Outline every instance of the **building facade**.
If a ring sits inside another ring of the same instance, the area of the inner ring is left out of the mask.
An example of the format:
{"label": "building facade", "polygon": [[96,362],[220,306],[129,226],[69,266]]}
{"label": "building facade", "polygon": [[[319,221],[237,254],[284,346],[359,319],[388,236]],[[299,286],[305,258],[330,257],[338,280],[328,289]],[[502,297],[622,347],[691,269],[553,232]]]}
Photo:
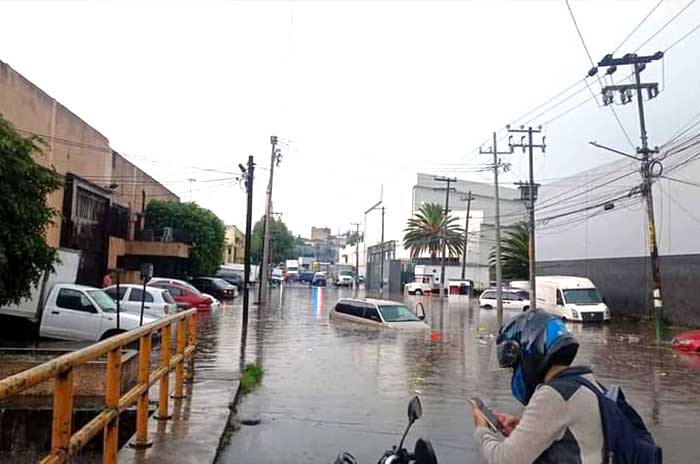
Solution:
{"label": "building facade", "polygon": [[172,231],[144,231],[144,212],[149,200],[179,201],[178,197],[146,173],[112,150],[106,137],[6,64],[0,61],[0,114],[24,135],[40,137],[45,144],[44,152],[35,154],[35,162],[62,175],[63,186],[48,196],[47,203],[58,212],[46,234],[46,241],[50,246],[76,249],[81,252],[77,283],[99,286],[107,269],[124,268],[123,281],[138,280],[138,268],[142,262],[153,262],[159,270],[175,273],[189,255],[189,246],[182,241],[168,240],[174,237]]}
{"label": "building facade", "polygon": [[[648,230],[645,204],[637,188],[641,182],[638,161],[621,159],[541,187],[536,213],[537,275],[567,275],[588,277],[594,282],[614,313],[624,313],[642,317],[652,314],[652,298],[651,268],[648,247]],[[675,152],[666,157],[662,154],[664,175],[675,179],[657,178],[653,185],[657,240],[659,248],[664,310],[664,316],[676,323],[700,325],[700,302],[695,294],[700,275],[700,206],[697,182],[700,177],[700,164],[683,152]]]}
{"label": "building facade", "polygon": [[227,225],[226,228],[225,242],[222,260],[222,264],[240,264],[244,262],[244,249],[245,235],[236,225]]}
{"label": "building facade", "polygon": [[330,228],[324,227],[312,227],[311,232],[311,241],[325,241],[329,239],[331,235],[331,231]]}
{"label": "building facade", "polygon": [[[458,218],[462,228],[466,225],[467,195],[471,190],[471,201],[468,233],[467,262],[465,278],[473,281],[476,288],[484,288],[490,286],[489,263],[489,255],[495,244],[495,194],[493,184],[482,183],[458,179],[452,186],[456,189],[450,193],[450,210],[452,215]],[[435,175],[418,173],[416,183],[413,188],[412,199],[412,212],[416,212],[423,204],[435,203],[444,207],[446,194],[444,182],[435,181]],[[526,220],[526,211],[517,189],[506,187],[499,187],[499,200],[502,233],[517,223]],[[461,256],[450,256],[447,263],[458,267],[462,260]],[[428,255],[424,255],[414,259],[417,263],[430,264]]]}

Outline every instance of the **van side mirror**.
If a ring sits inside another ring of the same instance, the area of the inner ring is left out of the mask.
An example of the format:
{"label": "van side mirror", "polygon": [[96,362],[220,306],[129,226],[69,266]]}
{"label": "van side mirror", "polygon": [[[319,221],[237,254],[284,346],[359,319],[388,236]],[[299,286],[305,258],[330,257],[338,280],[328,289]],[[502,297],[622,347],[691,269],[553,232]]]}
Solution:
{"label": "van side mirror", "polygon": [[415,313],[419,320],[425,320],[426,316],[425,314],[425,310],[423,305],[422,302],[418,302],[416,305],[415,309]]}
{"label": "van side mirror", "polygon": [[414,422],[422,416],[422,406],[420,400],[418,396],[414,396],[410,401],[408,407],[408,414],[409,422],[412,423]]}
{"label": "van side mirror", "polygon": [[607,301],[606,297],[602,297],[602,302],[606,304],[607,306]]}

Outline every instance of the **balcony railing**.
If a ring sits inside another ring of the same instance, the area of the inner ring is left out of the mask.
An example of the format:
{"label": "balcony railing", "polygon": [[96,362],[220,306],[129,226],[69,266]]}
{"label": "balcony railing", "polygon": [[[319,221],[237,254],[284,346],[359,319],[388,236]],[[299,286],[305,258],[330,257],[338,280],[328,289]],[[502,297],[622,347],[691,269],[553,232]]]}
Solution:
{"label": "balcony railing", "polygon": [[162,242],[177,242],[191,244],[192,242],[192,235],[181,229],[170,227],[163,227],[165,228],[149,229],[145,229],[138,231],[135,238],[137,241]]}

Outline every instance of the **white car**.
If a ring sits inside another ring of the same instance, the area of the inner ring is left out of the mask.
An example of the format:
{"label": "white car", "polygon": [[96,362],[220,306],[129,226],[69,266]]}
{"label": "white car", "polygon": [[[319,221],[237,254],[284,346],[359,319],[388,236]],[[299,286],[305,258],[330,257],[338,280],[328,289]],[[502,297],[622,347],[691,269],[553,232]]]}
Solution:
{"label": "white car", "polygon": [[207,298],[211,300],[211,309],[213,310],[221,308],[221,302],[217,299],[211,295],[202,292],[195,287],[190,283],[184,280],[171,278],[153,277],[149,282],[149,284],[161,283],[172,284],[177,284],[185,287],[196,294],[200,294]]}
{"label": "white car", "polygon": [[424,282],[412,282],[405,285],[405,291],[410,295],[419,295],[428,294],[432,293],[432,287],[430,283]]}
{"label": "white car", "polygon": [[334,285],[337,287],[343,286],[346,287],[352,286],[354,281],[352,274],[345,272],[337,275],[336,280],[335,278]]}
{"label": "white car", "polygon": [[431,327],[424,322],[425,316],[422,304],[418,304],[415,313],[401,303],[392,301],[366,298],[341,298],[336,304],[330,314],[330,318],[367,325],[399,330],[423,330]]}
{"label": "white car", "polygon": [[[147,286],[146,288],[144,304],[144,315],[159,319],[178,311],[178,305],[169,293],[167,289]],[[120,310],[140,316],[142,298],[144,294],[142,286],[133,284],[121,284],[119,290]],[[117,286],[113,285],[104,289],[104,290],[112,299],[117,300]]]}
{"label": "white car", "polygon": [[[516,289],[502,289],[502,304],[504,309],[523,311],[527,311],[530,307],[529,295],[527,291]],[[479,300],[480,307],[487,309],[493,309],[497,307],[497,289],[487,289],[480,295]]]}

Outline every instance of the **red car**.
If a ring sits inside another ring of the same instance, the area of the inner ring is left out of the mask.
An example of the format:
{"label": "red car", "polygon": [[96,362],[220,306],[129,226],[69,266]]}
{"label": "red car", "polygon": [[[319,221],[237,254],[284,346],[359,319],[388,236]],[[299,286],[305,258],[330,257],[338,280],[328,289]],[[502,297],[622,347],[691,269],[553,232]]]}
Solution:
{"label": "red car", "polygon": [[174,283],[157,282],[150,285],[155,287],[166,288],[176,302],[189,304],[190,306],[199,310],[211,310],[211,300],[205,297],[200,293],[194,291],[190,288]]}
{"label": "red car", "polygon": [[675,349],[679,351],[696,353],[700,353],[700,330],[694,330],[679,334],[672,340],[672,344]]}

